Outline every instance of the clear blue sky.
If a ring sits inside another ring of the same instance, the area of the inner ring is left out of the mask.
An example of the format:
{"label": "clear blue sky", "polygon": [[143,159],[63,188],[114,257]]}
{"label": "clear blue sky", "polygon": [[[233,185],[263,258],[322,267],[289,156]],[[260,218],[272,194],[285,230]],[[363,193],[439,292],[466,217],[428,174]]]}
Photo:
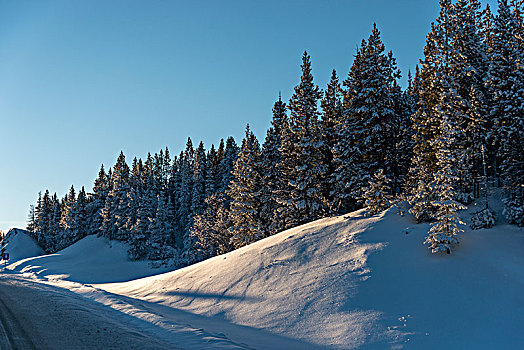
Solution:
{"label": "clear blue sky", "polygon": [[168,146],[172,154],[178,154],[189,136],[196,142],[202,139],[207,147],[232,134],[239,143],[247,122],[262,140],[271,117],[271,109],[280,89],[284,100],[288,99],[299,80],[301,56],[305,48],[311,54],[315,82],[324,88],[334,67],[343,80],[347,74],[357,47],[370,33],[373,21],[377,23],[387,48],[392,50],[405,77],[408,68],[413,69],[421,57],[426,35],[438,12],[438,0],[258,1],[44,1],[2,1],[0,6],[0,229],[25,226],[29,205],[35,202],[38,192],[47,188],[62,197],[72,184],[90,189],[101,164],[112,166],[120,150],[124,151],[129,161]]}

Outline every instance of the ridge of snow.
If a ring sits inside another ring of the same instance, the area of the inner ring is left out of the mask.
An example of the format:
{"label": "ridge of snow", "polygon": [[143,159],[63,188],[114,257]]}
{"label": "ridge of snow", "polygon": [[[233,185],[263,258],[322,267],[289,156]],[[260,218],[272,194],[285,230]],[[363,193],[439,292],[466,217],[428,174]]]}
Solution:
{"label": "ridge of snow", "polygon": [[19,229],[10,229],[2,242],[0,249],[5,249],[5,251],[9,253],[10,256],[9,261],[12,262],[20,260],[27,258],[41,255],[46,254],[31,237],[27,233],[27,231]]}

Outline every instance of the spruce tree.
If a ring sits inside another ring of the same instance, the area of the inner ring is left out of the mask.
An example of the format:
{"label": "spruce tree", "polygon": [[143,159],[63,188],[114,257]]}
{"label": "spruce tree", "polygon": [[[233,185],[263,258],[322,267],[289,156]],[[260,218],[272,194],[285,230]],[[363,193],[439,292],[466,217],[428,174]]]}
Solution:
{"label": "spruce tree", "polygon": [[326,179],[327,168],[323,152],[323,142],[319,125],[319,113],[317,105],[322,93],[312,80],[310,56],[304,51],[301,68],[302,72],[301,81],[295,88],[288,106],[290,113],[288,127],[284,130],[281,149],[282,157],[279,167],[284,182],[283,187],[280,191],[278,200],[281,205],[281,217],[285,228],[291,227],[320,218],[328,212],[328,204],[324,194],[324,183]]}
{"label": "spruce tree", "polygon": [[131,233],[131,229],[128,225],[129,208],[128,195],[130,189],[129,182],[129,176],[130,170],[125,160],[125,155],[121,152],[113,169],[111,181],[111,187],[106,200],[105,206],[102,212],[103,221],[102,226],[102,234],[111,240],[116,240],[127,241]]}
{"label": "spruce tree", "polygon": [[191,231],[191,237],[190,241],[192,244],[187,251],[185,263],[189,264],[198,262],[214,256],[226,253],[233,250],[230,228],[232,223],[229,213],[228,201],[225,194],[221,193],[216,193],[206,199],[206,208],[202,214],[195,216],[194,220],[194,224]]}
{"label": "spruce tree", "polygon": [[261,203],[262,177],[262,173],[259,167],[260,157],[260,146],[256,137],[247,124],[247,126],[239,155],[234,167],[233,174],[234,177],[230,184],[228,193],[231,198],[230,214],[231,224],[229,230],[231,234],[233,245],[238,248],[256,241],[263,237],[263,227],[260,217]]}
{"label": "spruce tree", "polygon": [[374,175],[372,179],[369,180],[368,185],[363,192],[363,201],[369,215],[374,215],[379,213],[387,209],[391,206],[392,201],[391,190],[391,181],[384,174],[382,169],[379,169]]}
{"label": "spruce tree", "polygon": [[323,112],[321,122],[321,133],[323,140],[323,145],[324,161],[327,165],[326,178],[328,179],[324,183],[324,195],[330,205],[330,211],[337,211],[338,202],[334,200],[337,196],[336,190],[336,181],[333,176],[336,168],[334,160],[334,155],[335,147],[338,141],[338,136],[339,126],[342,122],[342,91],[335,68],[333,69],[331,79],[324,93],[323,99],[321,101],[321,105]]}
{"label": "spruce tree", "polygon": [[191,209],[191,222],[193,216],[199,214],[203,211],[205,205],[206,193],[207,163],[205,149],[203,143],[204,142],[200,142],[194,154],[193,167],[193,183]]}
{"label": "spruce tree", "polygon": [[60,222],[61,232],[59,239],[58,246],[58,250],[62,249],[70,245],[74,242],[76,236],[78,235],[76,221],[76,193],[73,185],[72,185],[68,194],[64,197],[63,205]]}
{"label": "spruce tree", "polygon": [[491,117],[496,130],[494,137],[495,142],[498,146],[498,161],[500,174],[504,188],[505,216],[513,223],[524,225],[524,113],[524,67],[522,63],[522,57],[524,57],[519,40],[520,25],[516,16],[510,10],[506,0],[500,0],[498,12],[493,25],[493,39],[490,58],[491,58],[488,84],[492,91],[493,101],[491,111]]}
{"label": "spruce tree", "polygon": [[220,192],[226,192],[233,178],[233,171],[234,165],[237,159],[240,149],[232,136],[227,138],[222,160],[220,164],[221,174],[221,180],[220,185],[217,190]]}
{"label": "spruce tree", "polygon": [[384,52],[385,48],[380,37],[380,33],[374,23],[372,32],[368,40],[363,40],[347,78],[343,84],[347,88],[344,92],[342,121],[339,125],[339,139],[335,148],[335,162],[337,167],[334,176],[341,202],[340,206],[341,210],[352,210],[355,206],[355,200],[362,197],[362,190],[376,171],[382,168],[388,177],[396,166],[392,162],[392,157],[388,155],[395,146],[390,143],[394,139],[393,128],[395,121],[393,97],[392,90],[395,82],[399,75],[393,56]]}
{"label": "spruce tree", "polygon": [[106,199],[109,192],[109,179],[102,164],[97,178],[94,183],[93,190],[92,199],[89,204],[87,209],[89,218],[88,223],[88,234],[97,234],[102,226],[102,217],[101,212],[105,205]]}
{"label": "spruce tree", "polygon": [[462,102],[457,93],[457,86],[450,76],[441,76],[439,83],[441,87],[441,99],[435,110],[440,120],[440,134],[434,141],[434,145],[437,150],[436,156],[438,169],[433,176],[433,180],[430,185],[436,197],[431,203],[435,210],[435,222],[432,226],[425,242],[433,252],[445,252],[450,253],[453,245],[458,244],[457,234],[463,230],[458,226],[463,224],[458,216],[458,211],[466,208],[457,201],[459,191],[456,186],[460,180],[461,170],[460,166],[463,162],[463,153],[460,148],[456,147],[457,141],[463,137],[463,131],[457,123],[460,118],[455,115],[459,109],[456,105]]}
{"label": "spruce tree", "polygon": [[262,178],[262,189],[261,198],[262,206],[260,215],[264,228],[264,235],[267,236],[280,232],[283,228],[279,210],[280,205],[277,200],[280,191],[284,185],[279,167],[279,165],[282,161],[281,151],[283,134],[284,130],[288,127],[288,123],[286,111],[286,104],[282,101],[280,93],[279,98],[275,103],[272,110],[273,114],[270,127],[267,131],[261,154],[260,167],[263,173]]}
{"label": "spruce tree", "polygon": [[440,10],[439,16],[435,22],[431,24],[431,30],[427,37],[426,44],[424,48],[424,59],[420,61],[421,67],[419,75],[418,96],[418,104],[415,112],[412,117],[413,129],[413,156],[409,173],[409,201],[412,206],[410,211],[419,222],[435,219],[436,209],[432,204],[436,195],[431,186],[433,175],[437,170],[437,161],[436,154],[438,150],[434,141],[439,135],[440,124],[435,107],[439,104],[441,91],[438,82],[442,67],[447,64],[446,60],[450,53],[449,44],[449,34],[447,29],[450,17],[451,3],[447,0],[439,0]]}

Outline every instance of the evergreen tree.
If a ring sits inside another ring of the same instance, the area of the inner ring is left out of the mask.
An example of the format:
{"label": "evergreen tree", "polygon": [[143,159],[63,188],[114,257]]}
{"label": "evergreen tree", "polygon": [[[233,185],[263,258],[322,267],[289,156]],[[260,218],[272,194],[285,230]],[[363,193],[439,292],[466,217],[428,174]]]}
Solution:
{"label": "evergreen tree", "polygon": [[192,191],[191,214],[191,225],[193,216],[199,214],[203,211],[205,205],[206,193],[207,163],[205,149],[203,143],[204,142],[200,142],[194,154],[193,169],[193,187]]}
{"label": "evergreen tree", "polygon": [[105,171],[103,164],[102,164],[97,178],[94,183],[93,190],[92,199],[89,204],[87,209],[89,218],[88,222],[88,234],[93,234],[98,233],[102,225],[102,217],[101,212],[105,205],[106,199],[109,192],[109,178]]}
{"label": "evergreen tree", "polygon": [[154,219],[150,220],[150,224],[149,228],[150,236],[148,240],[149,250],[149,258],[153,260],[162,260],[173,259],[177,253],[176,249],[169,244],[171,241],[174,234],[174,229],[172,211],[172,206],[169,196],[166,200],[161,193],[157,198],[158,205]]}
{"label": "evergreen tree", "polygon": [[188,138],[185,151],[181,155],[179,159],[179,170],[181,179],[180,182],[180,192],[178,196],[178,201],[177,205],[178,211],[178,227],[177,229],[185,234],[189,231],[191,223],[192,213],[192,202],[194,174],[194,151],[191,139]]}
{"label": "evergreen tree", "polygon": [[218,155],[214,145],[212,144],[210,149],[206,157],[206,177],[205,182],[206,194],[206,198],[217,192],[219,181],[219,177],[220,165]]}
{"label": "evergreen tree", "polygon": [[461,101],[456,92],[457,90],[449,76],[443,76],[438,84],[442,87],[441,100],[436,110],[440,119],[440,135],[434,141],[437,151],[436,156],[438,169],[434,175],[431,187],[437,197],[431,203],[435,210],[435,222],[432,226],[425,242],[433,252],[445,252],[450,253],[452,246],[458,243],[457,234],[462,231],[459,227],[462,223],[458,216],[457,211],[466,208],[456,200],[458,193],[457,186],[459,182],[461,173],[459,164],[463,161],[463,154],[459,148],[455,147],[457,140],[462,137],[463,131],[457,123],[458,118],[454,115],[460,109],[454,106]]}
{"label": "evergreen tree", "polygon": [[60,220],[62,215],[63,207],[58,198],[57,194],[55,193],[50,197],[49,206],[50,206],[49,213],[48,226],[46,235],[47,247],[47,251],[50,253],[56,252],[60,249],[59,244],[59,238],[62,230],[60,226]]}
{"label": "evergreen tree", "polygon": [[382,169],[379,169],[369,181],[369,185],[364,189],[363,196],[364,204],[367,209],[369,215],[373,215],[377,214],[387,209],[391,206],[392,201],[391,190],[391,181],[384,174]]}
{"label": "evergreen tree", "polygon": [[284,187],[280,170],[279,165],[282,161],[281,151],[283,134],[284,130],[288,127],[288,123],[286,111],[286,105],[282,100],[279,93],[279,100],[274,104],[273,111],[273,115],[270,128],[267,131],[266,137],[262,149],[260,167],[263,173],[262,178],[262,187],[261,200],[262,206],[260,215],[263,226],[264,235],[267,236],[280,232],[283,228],[279,210],[280,205],[277,201],[280,189]]}
{"label": "evergreen tree", "polygon": [[446,28],[450,18],[451,4],[449,0],[440,0],[440,13],[435,23],[431,23],[431,31],[427,36],[426,44],[424,48],[424,58],[421,62],[421,69],[419,74],[418,97],[418,104],[415,112],[412,117],[413,127],[413,156],[409,176],[409,201],[412,206],[410,211],[419,222],[435,219],[435,208],[432,204],[436,197],[431,187],[433,176],[437,170],[437,161],[436,156],[437,150],[435,140],[439,135],[440,123],[437,116],[436,107],[439,103],[440,97],[440,89],[437,78],[441,72],[442,67],[446,65],[450,51],[449,46],[449,34]]}
{"label": "evergreen tree", "polygon": [[321,105],[323,111],[320,125],[323,142],[324,161],[327,166],[326,176],[328,180],[324,182],[324,194],[333,211],[337,211],[337,204],[335,200],[337,194],[335,190],[336,186],[336,181],[333,175],[335,171],[336,167],[334,160],[334,153],[335,147],[338,142],[338,133],[339,127],[342,122],[342,91],[335,68],[333,69],[331,79],[324,94]]}
{"label": "evergreen tree", "polygon": [[382,168],[388,177],[395,167],[390,156],[395,146],[390,143],[394,140],[393,129],[395,120],[392,90],[395,82],[399,75],[393,55],[384,53],[384,46],[380,37],[380,33],[374,23],[372,32],[368,40],[363,40],[361,46],[358,50],[347,79],[343,83],[347,88],[344,93],[343,108],[343,119],[339,126],[339,140],[335,149],[335,160],[337,168],[334,174],[335,181],[338,185],[336,191],[340,194],[341,210],[346,210],[354,208],[355,199],[362,197],[362,190],[376,171]]}
{"label": "evergreen tree", "polygon": [[131,231],[131,227],[127,226],[129,222],[128,217],[130,215],[128,198],[128,194],[130,190],[129,179],[130,169],[126,162],[123,152],[121,152],[113,169],[111,181],[111,187],[106,200],[105,206],[102,211],[103,222],[102,225],[102,234],[111,240],[115,240],[128,241]]}
{"label": "evergreen tree", "polygon": [[524,226],[524,75],[524,69],[522,57],[524,57],[519,40],[520,25],[516,16],[511,13],[510,8],[505,0],[500,0],[498,13],[494,21],[493,30],[493,39],[488,84],[492,90],[493,101],[490,113],[497,133],[493,136],[498,147],[498,156],[500,167],[500,173],[505,191],[505,214],[511,222]]}
{"label": "evergreen tree", "polygon": [[58,250],[62,249],[70,245],[74,242],[77,235],[78,235],[76,221],[76,193],[73,185],[72,185],[68,194],[64,197],[62,212],[60,221],[61,233],[59,239],[58,246]]}
{"label": "evergreen tree", "polygon": [[231,181],[228,193],[231,198],[230,216],[232,224],[229,229],[231,233],[234,246],[238,248],[256,241],[263,237],[263,226],[260,219],[262,174],[259,166],[260,150],[260,146],[253,132],[250,130],[248,125],[245,132],[245,137],[242,142],[242,147],[235,165],[233,173],[234,179]]}
{"label": "evergreen tree", "polygon": [[308,53],[304,52],[301,67],[302,71],[301,82],[295,88],[289,103],[290,116],[288,126],[283,133],[281,152],[282,160],[279,165],[285,187],[280,190],[278,200],[281,205],[281,216],[285,228],[291,227],[320,218],[328,211],[328,204],[324,194],[323,184],[326,180],[327,166],[322,152],[323,144],[319,124],[319,113],[317,107],[321,94],[318,88],[313,82],[310,59]]}
{"label": "evergreen tree", "polygon": [[219,192],[225,192],[229,187],[230,183],[233,179],[233,171],[234,165],[236,161],[240,150],[233,137],[230,136],[226,141],[226,146],[225,146],[222,160],[220,164],[221,174],[221,181],[220,185],[218,189]]}
{"label": "evergreen tree", "polygon": [[198,262],[214,256],[226,253],[233,250],[230,228],[231,226],[231,221],[229,213],[228,201],[225,194],[221,193],[216,193],[206,199],[206,208],[202,214],[195,216],[194,220],[194,224],[191,231],[191,237],[190,241],[193,245],[187,250],[186,257],[186,263],[190,264]]}

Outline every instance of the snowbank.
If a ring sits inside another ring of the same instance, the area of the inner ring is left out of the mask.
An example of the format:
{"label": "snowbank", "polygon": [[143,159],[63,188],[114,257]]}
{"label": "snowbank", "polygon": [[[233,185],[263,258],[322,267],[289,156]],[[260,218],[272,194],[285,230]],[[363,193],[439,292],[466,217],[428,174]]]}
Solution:
{"label": "snowbank", "polygon": [[120,281],[127,281],[164,272],[171,269],[152,269],[147,261],[130,262],[127,255],[128,246],[124,243],[112,241],[110,245],[107,239],[92,235],[86,237],[67,248],[54,254],[47,255],[21,260],[8,266],[8,269],[13,271],[32,274],[41,278],[54,279],[58,278],[81,283],[102,283]]}
{"label": "snowbank", "polygon": [[10,229],[2,243],[1,249],[5,248],[5,252],[9,253],[10,257],[9,262],[11,263],[23,259],[30,257],[38,256],[44,254],[44,252],[37,244],[27,233],[28,232],[20,229]]}

